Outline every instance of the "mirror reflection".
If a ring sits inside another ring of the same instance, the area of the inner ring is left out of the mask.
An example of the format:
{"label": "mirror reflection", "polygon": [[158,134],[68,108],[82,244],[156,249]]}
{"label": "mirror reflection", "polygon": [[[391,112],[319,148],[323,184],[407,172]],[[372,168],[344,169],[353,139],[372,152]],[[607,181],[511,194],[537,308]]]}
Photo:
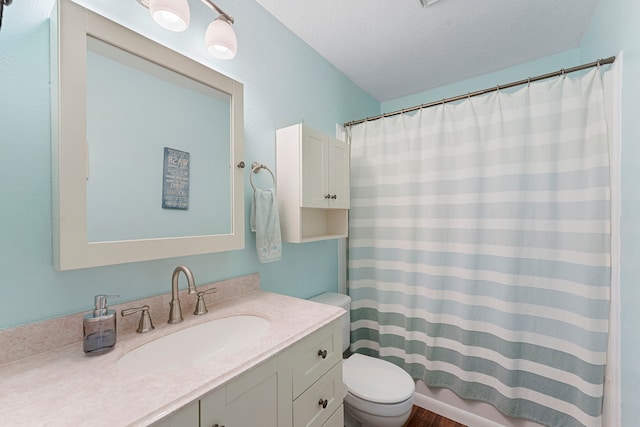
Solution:
{"label": "mirror reflection", "polygon": [[[232,208],[231,97],[225,93],[92,37],[87,38],[87,186],[87,241],[98,242],[189,236],[228,234],[232,231]],[[176,203],[163,205],[163,199],[173,198]]]}

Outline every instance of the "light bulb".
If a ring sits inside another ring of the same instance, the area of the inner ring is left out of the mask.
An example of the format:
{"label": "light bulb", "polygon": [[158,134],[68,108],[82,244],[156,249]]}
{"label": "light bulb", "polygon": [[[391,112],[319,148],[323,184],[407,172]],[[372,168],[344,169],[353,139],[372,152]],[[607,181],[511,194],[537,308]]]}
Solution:
{"label": "light bulb", "polygon": [[187,0],[149,0],[149,7],[150,13],[156,23],[166,29],[177,32],[185,31],[188,28],[190,19],[190,12],[188,2]]}
{"label": "light bulb", "polygon": [[235,32],[229,22],[222,16],[220,16],[209,25],[206,31],[205,38],[205,44],[210,55],[216,58],[227,60],[235,57],[237,50],[237,40]]}

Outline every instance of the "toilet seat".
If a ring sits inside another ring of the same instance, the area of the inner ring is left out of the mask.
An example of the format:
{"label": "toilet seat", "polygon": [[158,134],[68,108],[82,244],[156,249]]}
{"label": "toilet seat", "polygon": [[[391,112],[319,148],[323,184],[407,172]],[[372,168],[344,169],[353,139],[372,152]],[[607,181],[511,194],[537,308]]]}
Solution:
{"label": "toilet seat", "polygon": [[355,401],[354,397],[376,405],[382,405],[390,409],[389,405],[404,404],[409,400],[411,405],[415,389],[414,381],[407,372],[390,362],[356,353],[347,359],[343,361],[343,381],[352,397],[346,396],[350,400]]}

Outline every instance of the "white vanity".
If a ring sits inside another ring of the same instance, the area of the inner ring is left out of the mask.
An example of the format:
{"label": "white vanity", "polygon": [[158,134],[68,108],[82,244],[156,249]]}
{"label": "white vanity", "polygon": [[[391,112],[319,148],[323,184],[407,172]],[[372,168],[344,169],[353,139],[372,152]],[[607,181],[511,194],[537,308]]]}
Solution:
{"label": "white vanity", "polygon": [[[247,293],[209,305],[209,314],[201,316],[185,315],[185,321],[177,325],[166,324],[158,312],[154,315],[155,331],[143,334],[129,332],[121,334],[114,350],[108,354],[92,357],[83,354],[81,341],[47,352],[0,365],[0,425],[25,426],[39,425],[144,426],[156,423],[161,426],[215,426],[224,427],[275,426],[343,426],[342,400],[345,393],[342,377],[341,343],[339,319],[343,309],[258,290],[251,290]],[[270,327],[262,337],[239,351],[192,365],[176,359],[162,372],[136,374],[118,369],[118,361],[133,350],[151,341],[171,333],[216,319],[239,315],[261,316],[270,322]]]}
{"label": "white vanity", "polygon": [[207,394],[158,422],[154,426],[171,427],[202,426],[256,426],[273,427],[310,426],[343,427],[343,409],[342,402],[345,392],[342,380],[339,325],[335,321],[312,333],[278,355],[260,364],[237,378]]}

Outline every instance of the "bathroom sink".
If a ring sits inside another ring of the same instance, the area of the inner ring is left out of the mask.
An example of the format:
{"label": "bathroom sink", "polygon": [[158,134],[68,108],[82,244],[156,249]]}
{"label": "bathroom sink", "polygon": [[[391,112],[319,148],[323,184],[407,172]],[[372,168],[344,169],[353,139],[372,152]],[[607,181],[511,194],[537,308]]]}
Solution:
{"label": "bathroom sink", "polygon": [[149,342],[129,352],[118,360],[117,368],[122,371],[134,374],[141,374],[171,371],[212,361],[231,354],[251,345],[265,334],[269,328],[270,322],[262,317],[247,315],[237,315],[213,320],[178,331]]}

